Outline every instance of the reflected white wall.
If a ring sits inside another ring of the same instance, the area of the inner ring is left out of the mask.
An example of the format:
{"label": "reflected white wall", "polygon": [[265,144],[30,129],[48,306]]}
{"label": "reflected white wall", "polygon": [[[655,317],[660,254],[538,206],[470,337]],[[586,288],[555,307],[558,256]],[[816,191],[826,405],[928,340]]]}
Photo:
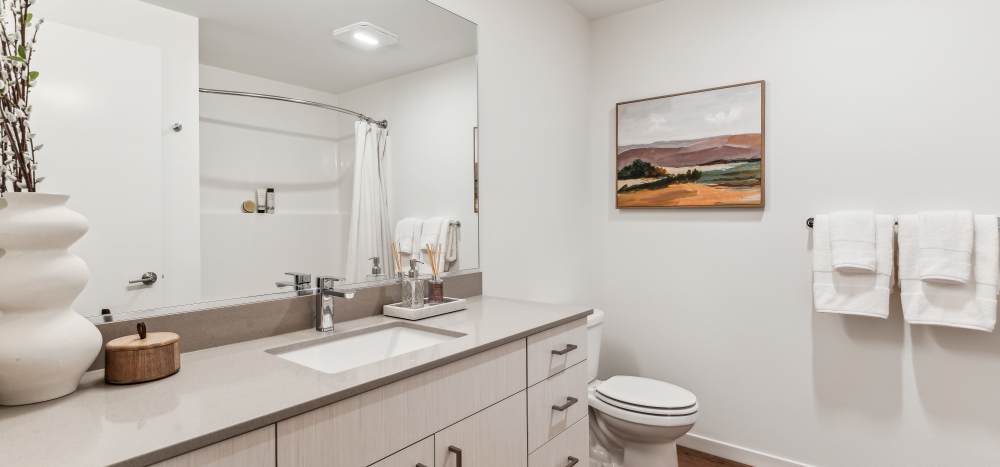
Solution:
{"label": "reflected white wall", "polygon": [[[478,268],[478,217],[473,208],[473,128],[478,124],[476,58],[471,56],[393,78],[339,94],[341,106],[360,111],[374,118],[389,120],[391,139],[392,212],[395,221],[405,217],[427,218],[440,216],[458,219],[462,222],[462,239],[459,264],[460,269]],[[353,153],[354,140],[349,132],[353,125],[353,119],[342,117],[341,126],[344,138],[340,148],[342,153]]]}
{"label": "reflected white wall", "polygon": [[[273,283],[284,279],[283,272],[297,271],[318,275],[342,275],[345,259],[351,188],[351,161],[339,158],[337,143],[337,114],[326,110],[288,103],[232,96],[201,94],[201,190],[203,295],[205,299],[237,297],[278,291]],[[281,95],[336,105],[339,99],[335,95],[214,67],[202,65],[201,70],[201,87]],[[276,191],[276,214],[246,214],[241,212],[241,202],[253,198],[257,187],[274,187]]]}

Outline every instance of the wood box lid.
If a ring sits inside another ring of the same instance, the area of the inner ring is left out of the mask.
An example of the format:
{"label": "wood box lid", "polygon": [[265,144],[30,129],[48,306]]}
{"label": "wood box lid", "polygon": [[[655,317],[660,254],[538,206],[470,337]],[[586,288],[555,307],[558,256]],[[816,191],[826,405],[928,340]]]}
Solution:
{"label": "wood box lid", "polygon": [[153,332],[147,334],[145,340],[138,335],[130,335],[114,339],[106,344],[106,350],[111,351],[128,351],[152,349],[173,344],[179,341],[179,336],[171,332]]}

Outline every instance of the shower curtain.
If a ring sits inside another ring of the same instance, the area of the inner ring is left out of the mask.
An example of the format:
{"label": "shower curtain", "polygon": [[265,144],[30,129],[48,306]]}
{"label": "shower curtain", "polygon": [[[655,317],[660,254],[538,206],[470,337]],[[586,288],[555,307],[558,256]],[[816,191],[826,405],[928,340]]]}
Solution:
{"label": "shower curtain", "polygon": [[389,144],[389,130],[364,121],[356,121],[355,126],[355,154],[353,200],[349,230],[349,240],[347,253],[346,280],[350,283],[364,281],[371,272],[371,257],[379,257],[384,274],[394,278],[394,265],[390,253],[393,228],[390,215]]}

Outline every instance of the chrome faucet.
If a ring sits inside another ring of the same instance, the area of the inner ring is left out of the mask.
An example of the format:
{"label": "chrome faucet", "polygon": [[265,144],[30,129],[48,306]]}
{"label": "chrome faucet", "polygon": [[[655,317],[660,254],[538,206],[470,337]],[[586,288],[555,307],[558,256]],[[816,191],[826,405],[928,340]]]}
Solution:
{"label": "chrome faucet", "polygon": [[339,291],[335,290],[335,282],[343,279],[327,276],[319,276],[316,281],[316,308],[315,323],[317,331],[325,332],[332,331],[334,327],[333,323],[334,311],[334,298],[339,297],[347,299],[351,299],[355,296],[355,291]]}
{"label": "chrome faucet", "polygon": [[293,280],[285,282],[280,281],[275,283],[276,287],[282,288],[283,287],[294,287],[296,291],[303,291],[309,289],[311,285],[311,275],[309,274],[292,272],[285,272],[286,275],[292,276]]}

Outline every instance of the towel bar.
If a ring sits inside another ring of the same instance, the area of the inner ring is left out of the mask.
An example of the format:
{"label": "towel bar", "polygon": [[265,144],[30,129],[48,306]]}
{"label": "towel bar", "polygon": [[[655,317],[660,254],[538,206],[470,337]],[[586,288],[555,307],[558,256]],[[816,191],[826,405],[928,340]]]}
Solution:
{"label": "towel bar", "polygon": [[[810,218],[807,218],[806,223],[807,228],[813,228],[814,226],[814,220],[816,220],[812,217],[808,217]],[[998,228],[1000,228],[1000,218],[998,218]],[[898,226],[898,221],[894,222],[894,226]]]}

